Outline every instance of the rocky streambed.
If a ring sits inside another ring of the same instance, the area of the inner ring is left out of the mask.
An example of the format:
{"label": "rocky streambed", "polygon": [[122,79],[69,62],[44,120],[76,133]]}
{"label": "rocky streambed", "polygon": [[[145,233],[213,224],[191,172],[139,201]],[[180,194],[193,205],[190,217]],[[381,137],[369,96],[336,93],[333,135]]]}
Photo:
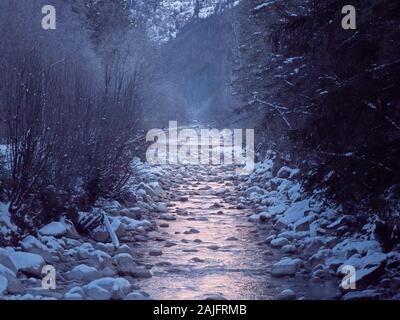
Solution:
{"label": "rocky streambed", "polygon": [[[38,234],[25,237],[17,247],[0,248],[0,297],[6,299],[93,299],[97,300],[120,299],[134,300],[153,299],[324,299],[395,298],[400,284],[396,275],[399,258],[397,252],[383,253],[372,233],[354,234],[350,218],[304,194],[295,178],[298,171],[287,167],[275,169],[273,158],[258,164],[252,176],[237,176],[231,166],[179,166],[155,167],[136,161],[137,175],[130,183],[127,197],[118,201],[98,201],[98,207],[108,213],[112,227],[121,242],[118,248],[113,247],[105,228],[99,227],[87,237],[79,235],[72,224],[65,219],[53,222],[39,230]],[[357,271],[357,290],[338,290],[343,276],[340,271],[343,265],[354,265]],[[55,266],[56,289],[43,288],[43,265]],[[3,215],[3,224],[8,219]]]}

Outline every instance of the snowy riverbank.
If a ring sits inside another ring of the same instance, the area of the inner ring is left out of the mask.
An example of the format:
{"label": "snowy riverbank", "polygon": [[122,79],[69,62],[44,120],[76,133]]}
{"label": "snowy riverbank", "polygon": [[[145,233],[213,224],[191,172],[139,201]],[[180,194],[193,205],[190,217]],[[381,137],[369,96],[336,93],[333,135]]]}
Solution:
{"label": "snowy riverbank", "polygon": [[[17,246],[0,248],[0,297],[7,299],[132,299],[136,300],[152,298],[141,285],[153,276],[152,269],[162,267],[170,268],[174,272],[179,270],[163,261],[157,263],[157,259],[143,259],[154,257],[176,260],[174,251],[169,254],[167,248],[176,246],[174,250],[178,250],[180,241],[171,241],[164,229],[170,227],[172,232],[196,223],[201,228],[177,233],[184,237],[182,244],[193,244],[196,248],[192,250],[185,247],[180,254],[191,269],[207,262],[209,252],[225,254],[241,254],[241,244],[249,241],[227,234],[234,231],[220,229],[223,245],[211,245],[200,238],[207,236],[207,226],[225,228],[222,224],[210,223],[216,219],[232,223],[229,217],[232,213],[240,219],[241,214],[249,214],[246,219],[259,226],[253,248],[261,250],[259,260],[263,261],[262,255],[267,254],[266,265],[259,266],[268,282],[273,281],[282,292],[274,297],[280,299],[302,299],[310,297],[299,293],[292,283],[316,290],[312,297],[333,299],[398,298],[400,255],[396,252],[384,253],[374,234],[374,216],[359,229],[357,217],[347,215],[338,208],[328,207],[314,195],[306,195],[297,181],[298,170],[290,167],[275,168],[271,158],[257,164],[254,174],[247,177],[237,177],[229,166],[217,168],[152,167],[138,160],[134,162],[136,173],[122,199],[112,201],[98,200],[96,207],[107,213],[112,227],[121,245],[115,249],[106,229],[100,225],[88,236],[81,236],[66,217],[42,227],[37,234],[24,236]],[[341,272],[343,265],[355,266],[357,290],[341,290],[339,286],[344,276]],[[56,290],[47,290],[42,287],[42,268],[46,265],[54,266],[56,273]],[[7,204],[1,204],[0,231],[4,238],[13,230],[7,211]],[[201,199],[216,196],[223,200],[219,203],[207,203]],[[191,208],[191,198],[199,200],[193,202],[198,208]],[[187,210],[181,209],[179,203],[187,203]],[[237,267],[233,259],[230,272]],[[269,285],[260,281],[259,286]],[[188,189],[189,182],[194,189]],[[239,262],[242,257],[235,257]],[[202,255],[201,250],[208,252]]]}
{"label": "snowy riverbank", "polygon": [[[257,164],[256,170],[241,188],[242,194],[240,201],[244,204],[253,204],[257,213],[248,218],[255,223],[266,224],[270,227],[265,239],[272,247],[285,254],[284,258],[272,267],[272,275],[276,277],[295,276],[300,273],[307,275],[312,286],[334,283],[337,289],[335,295],[331,298],[352,299],[399,298],[400,279],[398,273],[400,262],[400,256],[398,251],[383,253],[381,246],[374,235],[376,216],[370,216],[364,225],[360,227],[358,217],[346,214],[339,208],[330,207],[325,205],[318,199],[317,194],[309,196],[304,193],[300,184],[295,178],[299,173],[298,169],[286,167],[279,168],[276,175],[272,175],[274,162],[268,158],[263,162]],[[344,290],[340,288],[342,280],[347,273],[342,273],[343,266],[354,266],[356,274],[356,290]]]}

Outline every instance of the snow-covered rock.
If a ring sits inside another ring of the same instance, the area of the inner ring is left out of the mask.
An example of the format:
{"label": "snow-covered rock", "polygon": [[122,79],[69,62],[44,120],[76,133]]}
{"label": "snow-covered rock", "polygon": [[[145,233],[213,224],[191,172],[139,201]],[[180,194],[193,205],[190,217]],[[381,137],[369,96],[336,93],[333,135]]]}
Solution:
{"label": "snow-covered rock", "polygon": [[297,249],[296,250],[296,246],[292,245],[286,245],[281,248],[281,252],[287,254],[292,254],[296,253]]}
{"label": "snow-covered rock", "polygon": [[134,276],[137,270],[137,265],[130,254],[126,253],[120,253],[113,257],[113,262],[116,266],[117,270],[117,273],[122,276]]}
{"label": "snow-covered rock", "polygon": [[100,270],[106,267],[110,267],[111,265],[111,256],[106,253],[100,250],[96,250],[89,253],[88,263],[92,266],[96,268],[98,270]]}
{"label": "snow-covered rock", "polygon": [[69,271],[66,275],[69,280],[75,280],[85,282],[92,281],[99,278],[101,275],[99,271],[96,268],[88,266],[84,264],[80,264],[82,265],[75,266],[71,271]]}
{"label": "snow-covered rock", "polygon": [[106,277],[108,278],[103,278],[93,281],[84,287],[84,291],[88,298],[95,300],[107,300],[111,299],[118,300],[123,299],[129,292],[131,288],[131,285],[129,281],[123,278],[114,278]]}
{"label": "snow-covered rock", "polygon": [[280,300],[292,300],[296,299],[296,294],[293,290],[289,289],[285,289],[287,290],[284,290],[276,297]]}
{"label": "snow-covered rock", "polygon": [[295,275],[299,268],[301,264],[302,263],[300,259],[295,259],[287,258],[288,257],[281,259],[278,263],[274,264],[271,270],[271,275],[277,277],[289,275]]}
{"label": "snow-covered rock", "polygon": [[66,293],[65,292],[64,299],[67,300],[83,300],[84,298],[84,292],[82,288],[80,287],[75,287],[71,289]]}
{"label": "snow-covered rock", "polygon": [[39,230],[39,234],[43,236],[49,236],[60,237],[64,236],[67,232],[67,228],[64,223],[54,221],[43,227]]}
{"label": "snow-covered rock", "polygon": [[10,257],[10,255],[15,251],[11,248],[0,248],[0,265],[7,267],[9,269],[15,273],[18,271],[15,265],[12,261]]}
{"label": "snow-covered rock", "polygon": [[381,295],[377,290],[373,289],[367,289],[369,290],[359,291],[355,291],[346,293],[342,298],[344,300],[374,300],[379,299],[379,298]]}
{"label": "snow-covered rock", "polygon": [[131,292],[133,293],[129,293],[124,299],[125,300],[132,300],[130,301],[139,300],[137,301],[142,300],[149,300],[149,298],[138,292]]}
{"label": "snow-covered rock", "polygon": [[295,223],[301,219],[305,217],[305,213],[310,210],[309,201],[309,199],[305,199],[307,200],[300,201],[292,204],[290,208],[286,210],[282,217],[281,217],[277,220],[284,225],[289,226]]}
{"label": "snow-covered rock", "polygon": [[285,238],[281,237],[275,239],[270,242],[271,246],[276,248],[280,248],[288,244],[289,244],[289,240]]}
{"label": "snow-covered rock", "polygon": [[24,292],[24,288],[20,281],[16,278],[16,276],[15,272],[0,264],[0,276],[2,276],[6,278],[8,282],[7,286],[7,290],[9,294],[19,294]]}
{"label": "snow-covered rock", "polygon": [[168,210],[167,204],[162,202],[160,202],[159,204],[158,202],[157,208],[158,212],[162,213],[166,213]]}
{"label": "snow-covered rock", "polygon": [[0,276],[0,296],[5,294],[7,290],[8,285],[8,281],[7,278],[1,275]]}
{"label": "snow-covered rock", "polygon": [[42,269],[45,264],[44,259],[39,255],[31,253],[24,252],[10,251],[10,260],[14,265],[18,272],[22,272],[36,277],[40,277],[41,275]]}

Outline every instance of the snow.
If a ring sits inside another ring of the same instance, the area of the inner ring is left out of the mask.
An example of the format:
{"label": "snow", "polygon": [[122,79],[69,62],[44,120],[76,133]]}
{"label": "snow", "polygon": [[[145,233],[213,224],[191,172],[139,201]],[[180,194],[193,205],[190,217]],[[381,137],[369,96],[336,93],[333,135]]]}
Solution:
{"label": "snow", "polygon": [[40,239],[42,243],[44,243],[49,250],[55,252],[53,251],[62,252],[64,251],[63,245],[64,246],[65,244],[62,239],[56,239],[55,237],[49,236],[42,236]]}
{"label": "snow", "polygon": [[90,283],[83,288],[86,294],[91,298],[97,300],[108,300],[112,298],[116,298],[123,299],[129,291],[131,287],[131,285],[129,281],[123,278],[118,278],[114,279],[114,278],[107,277],[95,280]]}
{"label": "snow", "polygon": [[362,240],[346,239],[336,245],[333,249],[333,251],[337,256],[341,257],[346,258],[349,252],[355,251],[361,254],[372,254],[376,252],[382,252],[381,247],[379,243],[375,240]]}
{"label": "snow", "polygon": [[[168,42],[171,38],[175,38],[181,29],[195,17],[195,2],[191,0],[161,0],[155,11],[149,19],[148,24],[148,32],[149,36],[153,41],[163,43]],[[240,0],[228,5],[226,0],[204,0],[199,2],[199,6],[198,19],[205,19],[217,13],[216,12],[217,5],[222,4],[226,5],[225,10],[239,5]]]}
{"label": "snow", "polygon": [[301,264],[301,260],[299,259],[294,259],[286,257],[281,259],[278,263],[274,264],[271,271],[271,275],[276,276],[294,275],[297,271],[299,267]]}
{"label": "snow", "polygon": [[16,275],[13,271],[1,264],[0,265],[0,275],[7,277],[14,277],[15,279]]}
{"label": "snow", "polygon": [[44,251],[48,251],[49,249],[41,242],[36,238],[32,236],[26,236],[21,242],[21,246],[25,251],[29,251],[33,249],[39,249]]}
{"label": "snow", "polygon": [[41,273],[42,268],[45,264],[44,260],[41,256],[36,254],[23,252],[19,252],[15,251],[12,249],[13,250],[9,250],[9,257],[13,264],[14,264],[18,271],[22,271],[25,272],[39,276]]}
{"label": "snow", "polygon": [[268,7],[273,4],[277,2],[275,1],[268,1],[270,2],[265,2],[258,5],[253,9],[256,11],[258,11],[267,7]]}
{"label": "snow", "polygon": [[90,273],[96,271],[97,271],[97,269],[83,264],[76,266],[70,271],[74,272],[85,273]]}
{"label": "snow", "polygon": [[44,236],[51,236],[60,237],[66,234],[67,230],[66,226],[61,222],[52,222],[47,225],[43,227],[39,230],[39,233]]}
{"label": "snow", "polygon": [[307,199],[302,201],[294,203],[284,214],[281,218],[278,219],[278,221],[286,225],[291,225],[303,218],[305,217],[305,212],[310,209],[309,203],[310,203],[309,199]]}

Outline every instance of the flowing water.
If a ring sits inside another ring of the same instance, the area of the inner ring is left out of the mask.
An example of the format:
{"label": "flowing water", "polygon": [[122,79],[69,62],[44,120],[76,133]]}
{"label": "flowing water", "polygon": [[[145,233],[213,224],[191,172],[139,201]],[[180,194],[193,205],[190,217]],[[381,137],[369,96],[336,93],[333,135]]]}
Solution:
{"label": "flowing water", "polygon": [[[284,289],[291,288],[305,294],[308,289],[304,287],[305,280],[293,279],[277,279],[270,276],[271,265],[281,258],[280,254],[272,251],[264,241],[266,232],[262,227],[248,221],[248,216],[252,214],[251,208],[237,210],[237,206],[227,201],[227,195],[235,196],[235,185],[226,178],[234,176],[221,167],[205,167],[187,168],[187,177],[182,184],[171,188],[170,192],[173,198],[178,199],[183,196],[185,201],[174,200],[169,208],[167,219],[177,219],[172,221],[158,220],[160,234],[157,240],[147,243],[146,247],[163,251],[161,256],[150,256],[147,251],[143,253],[143,263],[153,266],[153,277],[140,281],[140,286],[154,299],[212,299],[216,298],[237,299],[272,299]],[[222,188],[226,189],[225,193],[217,193]]]}
{"label": "flowing water", "polygon": [[[334,291],[327,284],[311,285],[300,272],[296,277],[274,278],[270,276],[271,267],[284,256],[279,250],[271,248],[264,240],[272,231],[270,226],[249,222],[248,217],[254,213],[250,204],[237,206],[240,193],[237,188],[243,181],[230,166],[194,165],[192,166],[170,166],[173,176],[183,175],[176,182],[171,184],[168,196],[171,201],[167,214],[161,214],[158,220],[158,234],[141,249],[142,263],[152,268],[153,277],[139,281],[141,288],[150,295],[152,299],[171,300],[204,299],[266,300],[276,298],[279,293],[289,288],[295,291],[298,298],[331,298]],[[162,251],[155,255],[148,254],[155,249]],[[179,146],[184,142],[178,140],[174,142]]]}

